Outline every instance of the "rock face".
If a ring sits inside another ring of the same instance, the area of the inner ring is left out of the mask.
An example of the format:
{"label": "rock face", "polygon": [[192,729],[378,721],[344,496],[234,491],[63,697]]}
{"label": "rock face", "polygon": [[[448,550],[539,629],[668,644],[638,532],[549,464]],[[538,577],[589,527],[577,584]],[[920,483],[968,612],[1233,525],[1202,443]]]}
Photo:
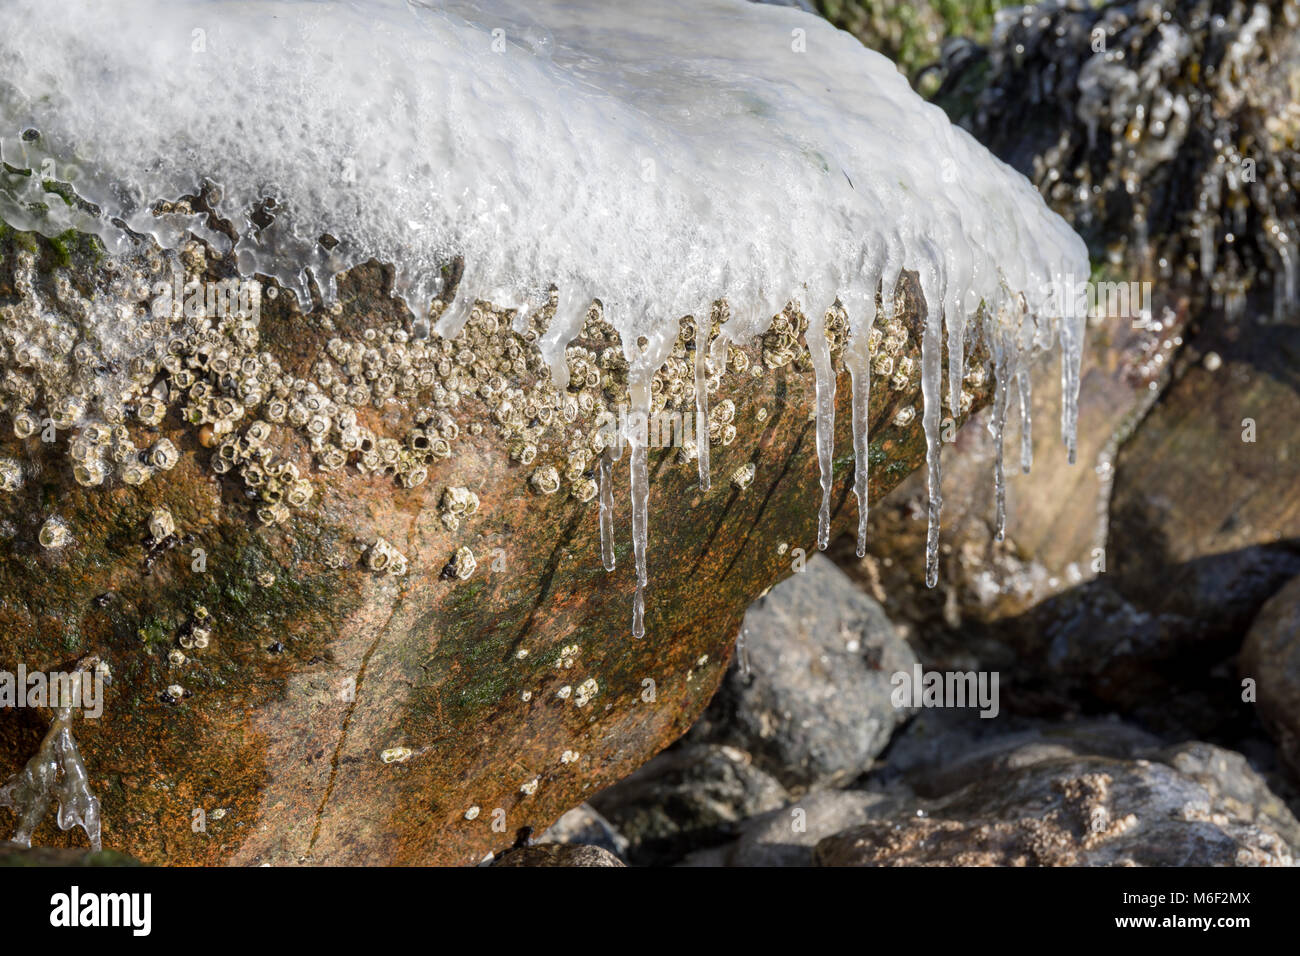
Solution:
{"label": "rock face", "polygon": [[812,791],[792,803],[746,822],[739,838],[719,851],[715,861],[721,865],[742,867],[755,866],[809,866],[813,864],[813,851],[821,840],[873,819],[884,819],[899,811],[902,801],[897,797],[866,791],[844,790]]}
{"label": "rock face", "polygon": [[[102,803],[104,844],[150,863],[474,863],[524,825],[538,832],[593,791],[624,776],[687,729],[720,682],[745,606],[789,570],[781,542],[813,549],[819,494],[803,316],[789,311],[759,343],[726,350],[727,368],[711,368],[713,490],[700,493],[690,445],[652,450],[646,639],[631,638],[632,570],[624,458],[611,473],[614,572],[602,570],[598,509],[601,430],[627,398],[616,343],[595,308],[570,358],[571,387],[556,393],[533,347],[544,312],[521,334],[510,330],[511,317],[481,303],[457,341],[420,342],[379,265],[360,266],[341,279],[339,307],[301,314],[291,295],[260,287],[260,316],[228,312],[187,291],[160,305],[160,290],[208,290],[235,279],[228,264],[194,242],[177,261],[149,249],[121,264],[73,235],[56,241],[0,231],[0,323],[3,327],[0,530],[0,669],[65,670],[96,654],[112,672],[102,718],[74,725],[93,791]],[[924,458],[920,418],[899,413],[921,403],[916,372],[872,390],[871,495],[878,499]],[[694,327],[686,321],[676,353],[654,384],[655,409],[692,420]],[[19,769],[40,743],[47,722],[37,710],[0,710],[0,780]],[[898,334],[887,341],[918,370],[920,319],[911,282],[900,292]],[[836,528],[853,521],[852,455],[835,460]],[[836,448],[851,449],[847,375],[838,388]],[[77,844],[47,821],[35,844]],[[842,349],[842,324],[828,322],[834,356]],[[987,402],[988,384],[970,385],[973,408]],[[46,330],[38,351],[23,346],[34,329]]]}
{"label": "rock face", "polygon": [[1296,577],[1263,607],[1252,625],[1243,648],[1239,664],[1241,677],[1255,681],[1260,715],[1276,741],[1282,758],[1296,775],[1300,777],[1300,577]]}
{"label": "rock face", "polygon": [[731,668],[717,697],[691,732],[691,739],[732,745],[751,754],[756,764],[793,790],[842,783],[864,772],[886,745],[895,727],[910,715],[891,703],[890,675],[901,671],[910,673],[916,658],[880,608],[827,558],[818,554],[794,559],[800,570],[750,607],[741,628],[739,667]]}

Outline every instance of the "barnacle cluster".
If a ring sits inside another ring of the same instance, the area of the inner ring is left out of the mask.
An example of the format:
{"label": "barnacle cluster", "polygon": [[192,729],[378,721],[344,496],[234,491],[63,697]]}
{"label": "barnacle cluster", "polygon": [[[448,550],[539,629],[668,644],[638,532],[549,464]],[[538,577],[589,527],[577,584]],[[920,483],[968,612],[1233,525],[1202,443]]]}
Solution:
{"label": "barnacle cluster", "polygon": [[1080,0],[1056,1],[1000,14],[989,53],[990,78],[970,120],[977,135],[996,149],[1015,150],[1024,142],[1026,128],[1060,131],[1035,160],[1031,176],[1054,205],[1070,211],[1071,221],[1086,234],[1127,236],[1127,246],[1109,249],[1113,261],[1126,256],[1137,267],[1153,266],[1160,276],[1188,277],[1231,314],[1239,313],[1251,288],[1272,289],[1275,315],[1296,307],[1300,240],[1300,155],[1297,151],[1300,111],[1295,98],[1300,4],[1293,0],[1133,0],[1096,5]]}
{"label": "barnacle cluster", "polygon": [[443,525],[450,531],[458,530],[462,516],[469,516],[475,514],[478,510],[480,502],[477,494],[467,488],[459,486],[453,486],[445,489],[439,502],[440,519]]}
{"label": "barnacle cluster", "polygon": [[[260,523],[275,526],[314,500],[323,474],[342,472],[391,480],[402,488],[420,488],[444,461],[453,467],[458,443],[492,429],[534,493],[547,497],[564,491],[583,504],[596,499],[601,458],[621,458],[631,406],[625,350],[598,301],[590,304],[581,332],[564,351],[568,382],[558,388],[539,347],[559,298],[526,316],[477,301],[456,337],[418,337],[414,320],[345,314],[339,302],[296,318],[291,296],[277,303],[285,318],[303,322],[310,350],[284,367],[265,336],[263,305],[280,299],[278,287],[233,277],[230,260],[195,238],[174,254],[143,243],[137,252],[101,259],[95,271],[38,266],[38,246],[16,242],[11,284],[18,295],[0,307],[0,402],[17,438],[68,455],[73,479],[84,486],[139,485],[178,465],[180,450],[168,435],[189,429],[200,449],[198,463],[240,485]],[[731,341],[728,335],[729,306],[721,299],[704,315],[682,317],[666,359],[649,381],[649,415],[668,413],[679,462],[696,460],[700,441],[727,447],[737,439],[735,400],[721,397],[726,376],[748,376],[787,366],[807,373],[809,321],[795,304],[787,305],[757,343]],[[915,386],[919,373],[903,322],[896,317],[868,332],[874,371],[896,389]],[[453,533],[481,508],[477,494],[464,486],[448,486],[437,499],[440,522]],[[408,560],[387,541],[360,543],[353,557],[373,571],[401,576]],[[843,355],[849,335],[848,314],[836,303],[822,323],[832,357]],[[19,458],[0,458],[0,490],[15,491],[23,486],[25,467]],[[175,538],[175,520],[159,508],[146,521],[153,545]],[[41,545],[57,549],[71,540],[71,530],[53,515],[41,532]],[[447,567],[454,578],[473,573],[475,558],[465,549]],[[910,285],[899,283],[895,315],[903,315]],[[698,387],[707,392],[707,414],[698,417]],[[707,439],[692,427],[706,422]]]}
{"label": "barnacle cluster", "polygon": [[408,568],[407,558],[395,547],[381,536],[367,551],[365,557],[366,565],[371,571],[382,572],[398,577],[405,575]]}

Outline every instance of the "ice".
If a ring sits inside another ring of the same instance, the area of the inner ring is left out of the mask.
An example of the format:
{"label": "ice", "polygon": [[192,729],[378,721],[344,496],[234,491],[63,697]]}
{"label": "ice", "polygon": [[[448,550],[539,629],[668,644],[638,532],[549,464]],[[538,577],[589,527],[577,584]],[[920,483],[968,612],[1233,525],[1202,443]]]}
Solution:
{"label": "ice", "polygon": [[[370,258],[392,264],[418,334],[455,335],[477,299],[534,311],[553,288],[560,304],[539,343],[557,386],[567,386],[566,349],[596,299],[621,338],[633,381],[649,381],[685,315],[708,316],[707,304],[725,298],[731,316],[710,346],[716,364],[730,342],[751,342],[789,301],[803,303],[817,329],[830,303],[874,303],[878,284],[888,322],[901,269],[920,275],[926,313],[921,374],[931,496],[927,578],[937,570],[942,343],[947,331],[950,405],[959,410],[968,319],[1018,293],[1060,340],[1066,400],[1061,423],[1071,455],[1082,328],[1052,312],[1052,284],[1090,274],[1085,245],[1027,181],[915,94],[890,61],[806,11],[739,0],[659,0],[651,4],[595,0],[339,0],[58,0],[7,0],[0,56],[0,159],[32,176],[0,171],[0,218],[51,235],[73,228],[98,233],[113,250],[126,244],[117,220],[173,249],[190,233],[219,237],[203,215],[153,216],[155,204],[210,190],[213,207],[239,234],[233,250],[241,271],[273,277],[307,303],[334,301],[336,273]],[[818,540],[825,547],[832,462],[834,370],[814,333],[821,500]],[[634,444],[630,460],[640,630],[648,530],[647,448]],[[857,498],[865,516],[868,355],[853,358]],[[707,397],[698,382],[705,353],[696,348],[701,488],[708,490]],[[602,464],[601,529],[604,563],[613,566],[611,482]],[[90,209],[62,204],[41,188],[43,176],[70,183]],[[849,308],[850,336],[860,340],[874,319],[874,307]],[[440,278],[453,262],[464,269],[452,295]],[[253,225],[267,199],[275,199],[273,222]],[[442,312],[429,308],[435,296],[452,297]]]}
{"label": "ice", "polygon": [[602,565],[606,571],[614,571],[616,566],[614,546],[613,514],[614,504],[612,482],[612,459],[607,455],[602,454],[600,461],[599,496],[599,523],[601,542]]}
{"label": "ice", "polygon": [[815,377],[815,408],[816,447],[819,466],[821,498],[818,515],[817,547],[824,551],[829,544],[830,522],[830,508],[833,480],[833,452],[836,379],[832,366],[829,342],[825,333],[825,311],[814,310],[810,315],[806,335]]}
{"label": "ice", "polygon": [[[51,803],[57,803],[56,824],[64,832],[78,826],[85,832],[92,851],[99,852],[102,848],[100,801],[91,790],[88,775],[72,730],[74,705],[53,706],[50,726],[36,754],[31,757],[24,767],[10,776],[0,788],[0,806],[11,808],[17,818],[12,841],[30,848],[33,832],[47,814]],[[84,672],[77,672],[77,680],[89,679]],[[78,685],[73,698],[79,700],[82,692]]]}
{"label": "ice", "polygon": [[866,555],[867,526],[869,511],[868,491],[869,473],[869,425],[870,359],[867,340],[867,330],[863,329],[850,339],[845,360],[851,375],[851,404],[855,467],[854,480],[854,491],[858,506],[858,520],[856,554],[859,558]]}
{"label": "ice", "polygon": [[696,407],[696,429],[695,433],[700,487],[703,492],[711,489],[710,471],[709,410],[707,390],[708,366],[708,346],[711,322],[711,317],[706,314],[696,317],[695,330],[694,375]]}
{"label": "ice", "polygon": [[1033,457],[1032,432],[1032,399],[1030,370],[1026,362],[1018,371],[1016,380],[1019,400],[1021,449],[1021,468],[1023,473],[1027,474],[1031,472]]}
{"label": "ice", "polygon": [[[46,0],[10,0],[0,44],[0,142],[6,163],[39,170],[47,157],[103,215],[58,209],[45,218],[16,208],[40,183],[9,176],[1,192],[16,223],[60,232],[71,223],[110,234],[112,215],[174,247],[185,233],[146,214],[156,200],[197,193],[205,180],[220,185],[219,211],[240,228],[265,197],[278,197],[274,222],[255,236],[242,228],[238,261],[300,290],[306,266],[328,296],[326,273],[372,257],[396,264],[407,277],[435,276],[457,256],[466,264],[450,333],[479,294],[527,300],[554,282],[566,302],[546,343],[554,356],[577,331],[591,297],[599,297],[626,345],[725,294],[732,306],[732,339],[750,339],[805,283],[816,308],[863,288],[862,255],[873,241],[909,269],[925,257],[943,261],[973,302],[994,292],[1001,271],[1016,282],[1087,267],[1083,245],[1028,184],[915,94],[889,61],[817,18],[794,9],[727,0],[671,0],[635,5],[592,0],[423,4],[381,0],[322,3],[285,0],[61,0],[53,17]],[[928,251],[899,236],[943,238]],[[315,240],[326,233],[341,240],[329,254]]]}
{"label": "ice", "polygon": [[[633,636],[639,638],[644,636],[644,594],[648,579],[646,557],[648,545],[648,508],[649,488],[647,435],[643,432],[631,437],[629,458],[632,507],[632,529],[636,584],[634,603]],[[648,380],[633,381],[630,387],[631,411],[633,415],[642,416],[643,421],[647,420],[650,412],[650,388]]]}

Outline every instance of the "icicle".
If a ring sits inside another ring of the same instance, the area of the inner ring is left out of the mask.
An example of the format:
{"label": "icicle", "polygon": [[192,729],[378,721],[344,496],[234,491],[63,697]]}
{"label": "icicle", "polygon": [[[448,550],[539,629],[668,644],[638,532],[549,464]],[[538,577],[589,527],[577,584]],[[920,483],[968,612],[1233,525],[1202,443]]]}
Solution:
{"label": "icicle", "polygon": [[321,294],[322,306],[327,310],[332,309],[339,301],[339,294],[337,282],[338,272],[327,268],[319,272],[313,271],[313,275],[317,280],[317,284]]}
{"label": "icicle", "polygon": [[612,458],[607,454],[602,454],[599,463],[599,522],[601,545],[602,564],[606,571],[613,571],[615,567],[614,534],[613,525]]}
{"label": "icicle", "polygon": [[445,306],[435,326],[436,333],[443,338],[452,339],[459,335],[468,321],[474,304],[472,297],[466,293],[462,283],[461,288],[457,289],[455,298]]}
{"label": "icicle", "polygon": [[897,259],[891,254],[886,263],[886,267],[882,277],[881,294],[881,301],[883,316],[886,324],[891,323],[895,316],[895,298],[898,280],[901,278]]}
{"label": "icicle", "polygon": [[928,238],[924,243],[927,260],[919,271],[926,311],[921,351],[921,376],[923,403],[923,425],[926,441],[928,504],[928,521],[926,551],[926,581],[928,588],[937,585],[940,520],[942,503],[940,459],[941,437],[940,433],[942,352],[942,314],[941,277],[935,273],[941,260]]}
{"label": "icicle", "polygon": [[829,544],[830,510],[833,482],[833,459],[835,392],[836,384],[828,342],[825,332],[826,311],[816,311],[810,317],[806,336],[815,376],[816,428],[816,443],[820,474],[821,499],[818,516],[817,547],[824,551]]}
{"label": "icicle", "polygon": [[575,291],[570,285],[557,290],[556,306],[547,329],[539,344],[539,348],[550,369],[552,383],[556,389],[562,392],[569,387],[570,374],[567,362],[567,344],[580,333],[585,317],[592,302],[592,297],[584,292]]}
{"label": "icicle", "polygon": [[1031,472],[1033,457],[1031,412],[1031,381],[1028,363],[1023,363],[1017,374],[1017,389],[1019,398],[1021,438],[1021,464],[1022,472],[1026,474]]}
{"label": "icicle", "polygon": [[294,293],[297,299],[299,309],[304,315],[310,312],[316,307],[310,288],[310,275],[305,268],[293,275],[291,282],[287,283]]}
{"label": "icicle", "polygon": [[[636,582],[632,633],[635,638],[644,637],[644,593],[647,582],[646,555],[648,540],[648,459],[647,436],[644,432],[627,438],[631,444],[630,457],[630,482],[632,502],[632,527]],[[642,421],[648,422],[650,409],[650,391],[647,379],[629,384],[632,414]]]}
{"label": "icicle", "polygon": [[696,326],[694,366],[696,406],[696,429],[695,440],[697,451],[698,470],[701,490],[708,491],[711,485],[710,476],[709,415],[707,389],[707,351],[712,322],[711,309],[702,316],[696,315]]}
{"label": "icicle", "polygon": [[747,645],[748,629],[743,624],[737,639],[737,655],[741,677],[747,678],[751,675],[750,658]]}
{"label": "icicle", "polygon": [[1297,292],[1297,268],[1294,245],[1287,241],[1282,241],[1274,248],[1282,264],[1282,274],[1281,281],[1275,281],[1274,290],[1274,321],[1278,323],[1283,322],[1288,312],[1295,307]]}
{"label": "icicle", "polygon": [[1004,540],[1006,515],[1005,498],[1004,443],[1009,387],[1009,359],[1008,354],[1010,343],[1000,329],[994,336],[995,376],[995,392],[993,413],[989,426],[995,444],[995,481],[996,521],[995,540],[1000,541]]}
{"label": "icicle", "polygon": [[1067,449],[1068,462],[1073,465],[1076,459],[1077,409],[1083,342],[1087,324],[1087,310],[1076,303],[1067,302],[1059,319],[1059,336],[1061,352],[1061,376],[1062,386],[1061,419],[1062,437]]}
{"label": "icicle", "polygon": [[872,313],[864,319],[864,326],[851,336],[845,355],[845,361],[851,376],[851,402],[855,468],[854,477],[854,492],[858,502],[857,557],[865,557],[869,505],[868,501],[869,457],[869,433],[870,358],[868,341],[874,312],[874,302],[872,302]]}
{"label": "icicle", "polygon": [[731,343],[728,327],[724,323],[719,329],[719,333],[713,340],[709,348],[709,357],[714,365],[715,369],[724,369],[727,358],[727,353]]}
{"label": "icicle", "polygon": [[964,362],[967,299],[972,283],[974,265],[971,251],[958,242],[949,252],[947,289],[944,298],[944,320],[947,333],[947,348],[949,387],[949,405],[954,423],[959,420],[961,412],[961,392],[965,373]]}

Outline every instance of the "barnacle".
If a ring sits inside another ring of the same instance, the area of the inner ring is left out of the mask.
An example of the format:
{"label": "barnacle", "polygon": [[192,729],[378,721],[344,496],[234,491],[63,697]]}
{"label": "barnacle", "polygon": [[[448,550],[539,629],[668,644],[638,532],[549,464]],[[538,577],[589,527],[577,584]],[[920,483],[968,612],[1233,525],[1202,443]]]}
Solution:
{"label": "barnacle", "polygon": [[38,534],[38,539],[41,546],[46,549],[58,549],[63,547],[71,541],[71,535],[68,525],[60,516],[50,516],[42,525]]}
{"label": "barnacle", "polygon": [[168,509],[159,507],[153,510],[150,515],[148,523],[150,534],[155,541],[161,541],[174,533],[175,527],[173,516]]}

